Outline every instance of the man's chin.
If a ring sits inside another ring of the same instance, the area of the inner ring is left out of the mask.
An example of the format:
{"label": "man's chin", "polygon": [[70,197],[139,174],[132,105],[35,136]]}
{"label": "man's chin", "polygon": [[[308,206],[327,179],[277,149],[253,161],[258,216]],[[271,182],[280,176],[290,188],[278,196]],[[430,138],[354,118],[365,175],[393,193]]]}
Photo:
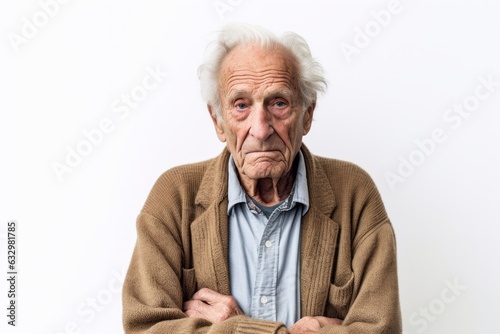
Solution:
{"label": "man's chin", "polygon": [[283,163],[279,163],[273,162],[274,163],[266,162],[262,161],[248,168],[245,168],[245,175],[249,178],[255,180],[270,178],[279,178],[283,175],[285,171]]}

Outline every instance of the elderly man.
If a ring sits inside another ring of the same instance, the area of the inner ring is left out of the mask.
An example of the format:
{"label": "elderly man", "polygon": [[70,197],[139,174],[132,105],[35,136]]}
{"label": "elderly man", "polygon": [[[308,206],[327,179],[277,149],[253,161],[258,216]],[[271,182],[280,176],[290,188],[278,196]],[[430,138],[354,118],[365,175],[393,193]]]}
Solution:
{"label": "elderly man", "polygon": [[199,71],[202,89],[217,136],[226,146],[221,155],[209,161],[173,168],[162,175],[155,184],[137,220],[138,239],[123,289],[124,327],[127,333],[401,333],[401,324],[398,291],[395,240],[392,227],[374,184],[365,172],[351,163],[314,156],[302,143],[302,137],[310,131],[318,91],[326,88],[321,66],[312,59],[307,43],[298,35],[289,33],[278,39],[265,29],[244,25],[229,25],[222,30],[211,55]]}

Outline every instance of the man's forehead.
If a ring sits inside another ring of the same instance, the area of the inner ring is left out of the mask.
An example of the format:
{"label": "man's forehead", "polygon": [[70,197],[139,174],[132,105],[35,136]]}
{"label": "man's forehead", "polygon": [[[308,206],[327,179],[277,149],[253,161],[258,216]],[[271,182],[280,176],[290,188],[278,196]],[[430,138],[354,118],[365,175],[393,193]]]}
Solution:
{"label": "man's forehead", "polygon": [[222,91],[234,93],[234,89],[248,90],[249,86],[258,87],[260,91],[271,85],[276,86],[281,86],[274,88],[282,89],[286,87],[295,91],[296,85],[296,74],[295,63],[289,51],[281,47],[269,47],[265,48],[257,45],[240,45],[232,50],[226,57],[223,62],[220,71],[219,81]]}
{"label": "man's forehead", "polygon": [[221,74],[229,74],[228,72],[247,70],[251,72],[253,71],[257,72],[263,70],[294,71],[294,65],[293,58],[289,51],[279,46],[273,46],[265,47],[254,44],[246,44],[244,45],[240,45],[231,50],[222,62],[221,69]]}

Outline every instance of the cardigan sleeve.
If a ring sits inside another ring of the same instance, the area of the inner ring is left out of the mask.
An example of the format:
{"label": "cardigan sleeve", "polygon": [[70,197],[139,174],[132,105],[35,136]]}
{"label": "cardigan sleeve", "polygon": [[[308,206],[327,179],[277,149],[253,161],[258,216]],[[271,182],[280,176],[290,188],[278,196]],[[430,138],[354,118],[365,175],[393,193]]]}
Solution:
{"label": "cardigan sleeve", "polygon": [[[285,326],[281,323],[254,319],[244,316],[236,316],[219,323],[213,324],[203,319],[197,318],[189,318],[183,313],[182,308],[183,302],[193,293],[184,290],[189,286],[188,270],[182,269],[182,250],[180,236],[174,225],[169,225],[149,213],[143,212],[139,215],[137,222],[137,240],[123,288],[123,326],[126,334],[213,333],[238,333],[242,334],[259,333],[287,333]],[[169,219],[175,219],[175,213],[170,213]]]}

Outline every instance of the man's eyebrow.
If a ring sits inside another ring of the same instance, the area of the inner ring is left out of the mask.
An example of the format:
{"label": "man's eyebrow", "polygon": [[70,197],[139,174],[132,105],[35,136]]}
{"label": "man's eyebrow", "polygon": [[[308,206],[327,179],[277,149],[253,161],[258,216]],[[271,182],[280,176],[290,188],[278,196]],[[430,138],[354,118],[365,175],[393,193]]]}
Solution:
{"label": "man's eyebrow", "polygon": [[[279,96],[293,96],[293,92],[291,89],[287,88],[281,88],[283,89],[274,90],[267,93],[266,94],[266,98],[273,98]],[[228,99],[232,100],[238,97],[246,97],[250,95],[249,91],[243,90],[233,90],[235,91],[231,91],[228,95]]]}
{"label": "man's eyebrow", "polygon": [[235,91],[231,91],[228,95],[228,99],[232,101],[238,97],[246,97],[250,94],[247,91],[243,90],[233,90]]}
{"label": "man's eyebrow", "polygon": [[272,91],[269,93],[269,97],[273,98],[279,96],[293,96],[293,92],[291,89],[287,88],[283,88],[275,91]]}

